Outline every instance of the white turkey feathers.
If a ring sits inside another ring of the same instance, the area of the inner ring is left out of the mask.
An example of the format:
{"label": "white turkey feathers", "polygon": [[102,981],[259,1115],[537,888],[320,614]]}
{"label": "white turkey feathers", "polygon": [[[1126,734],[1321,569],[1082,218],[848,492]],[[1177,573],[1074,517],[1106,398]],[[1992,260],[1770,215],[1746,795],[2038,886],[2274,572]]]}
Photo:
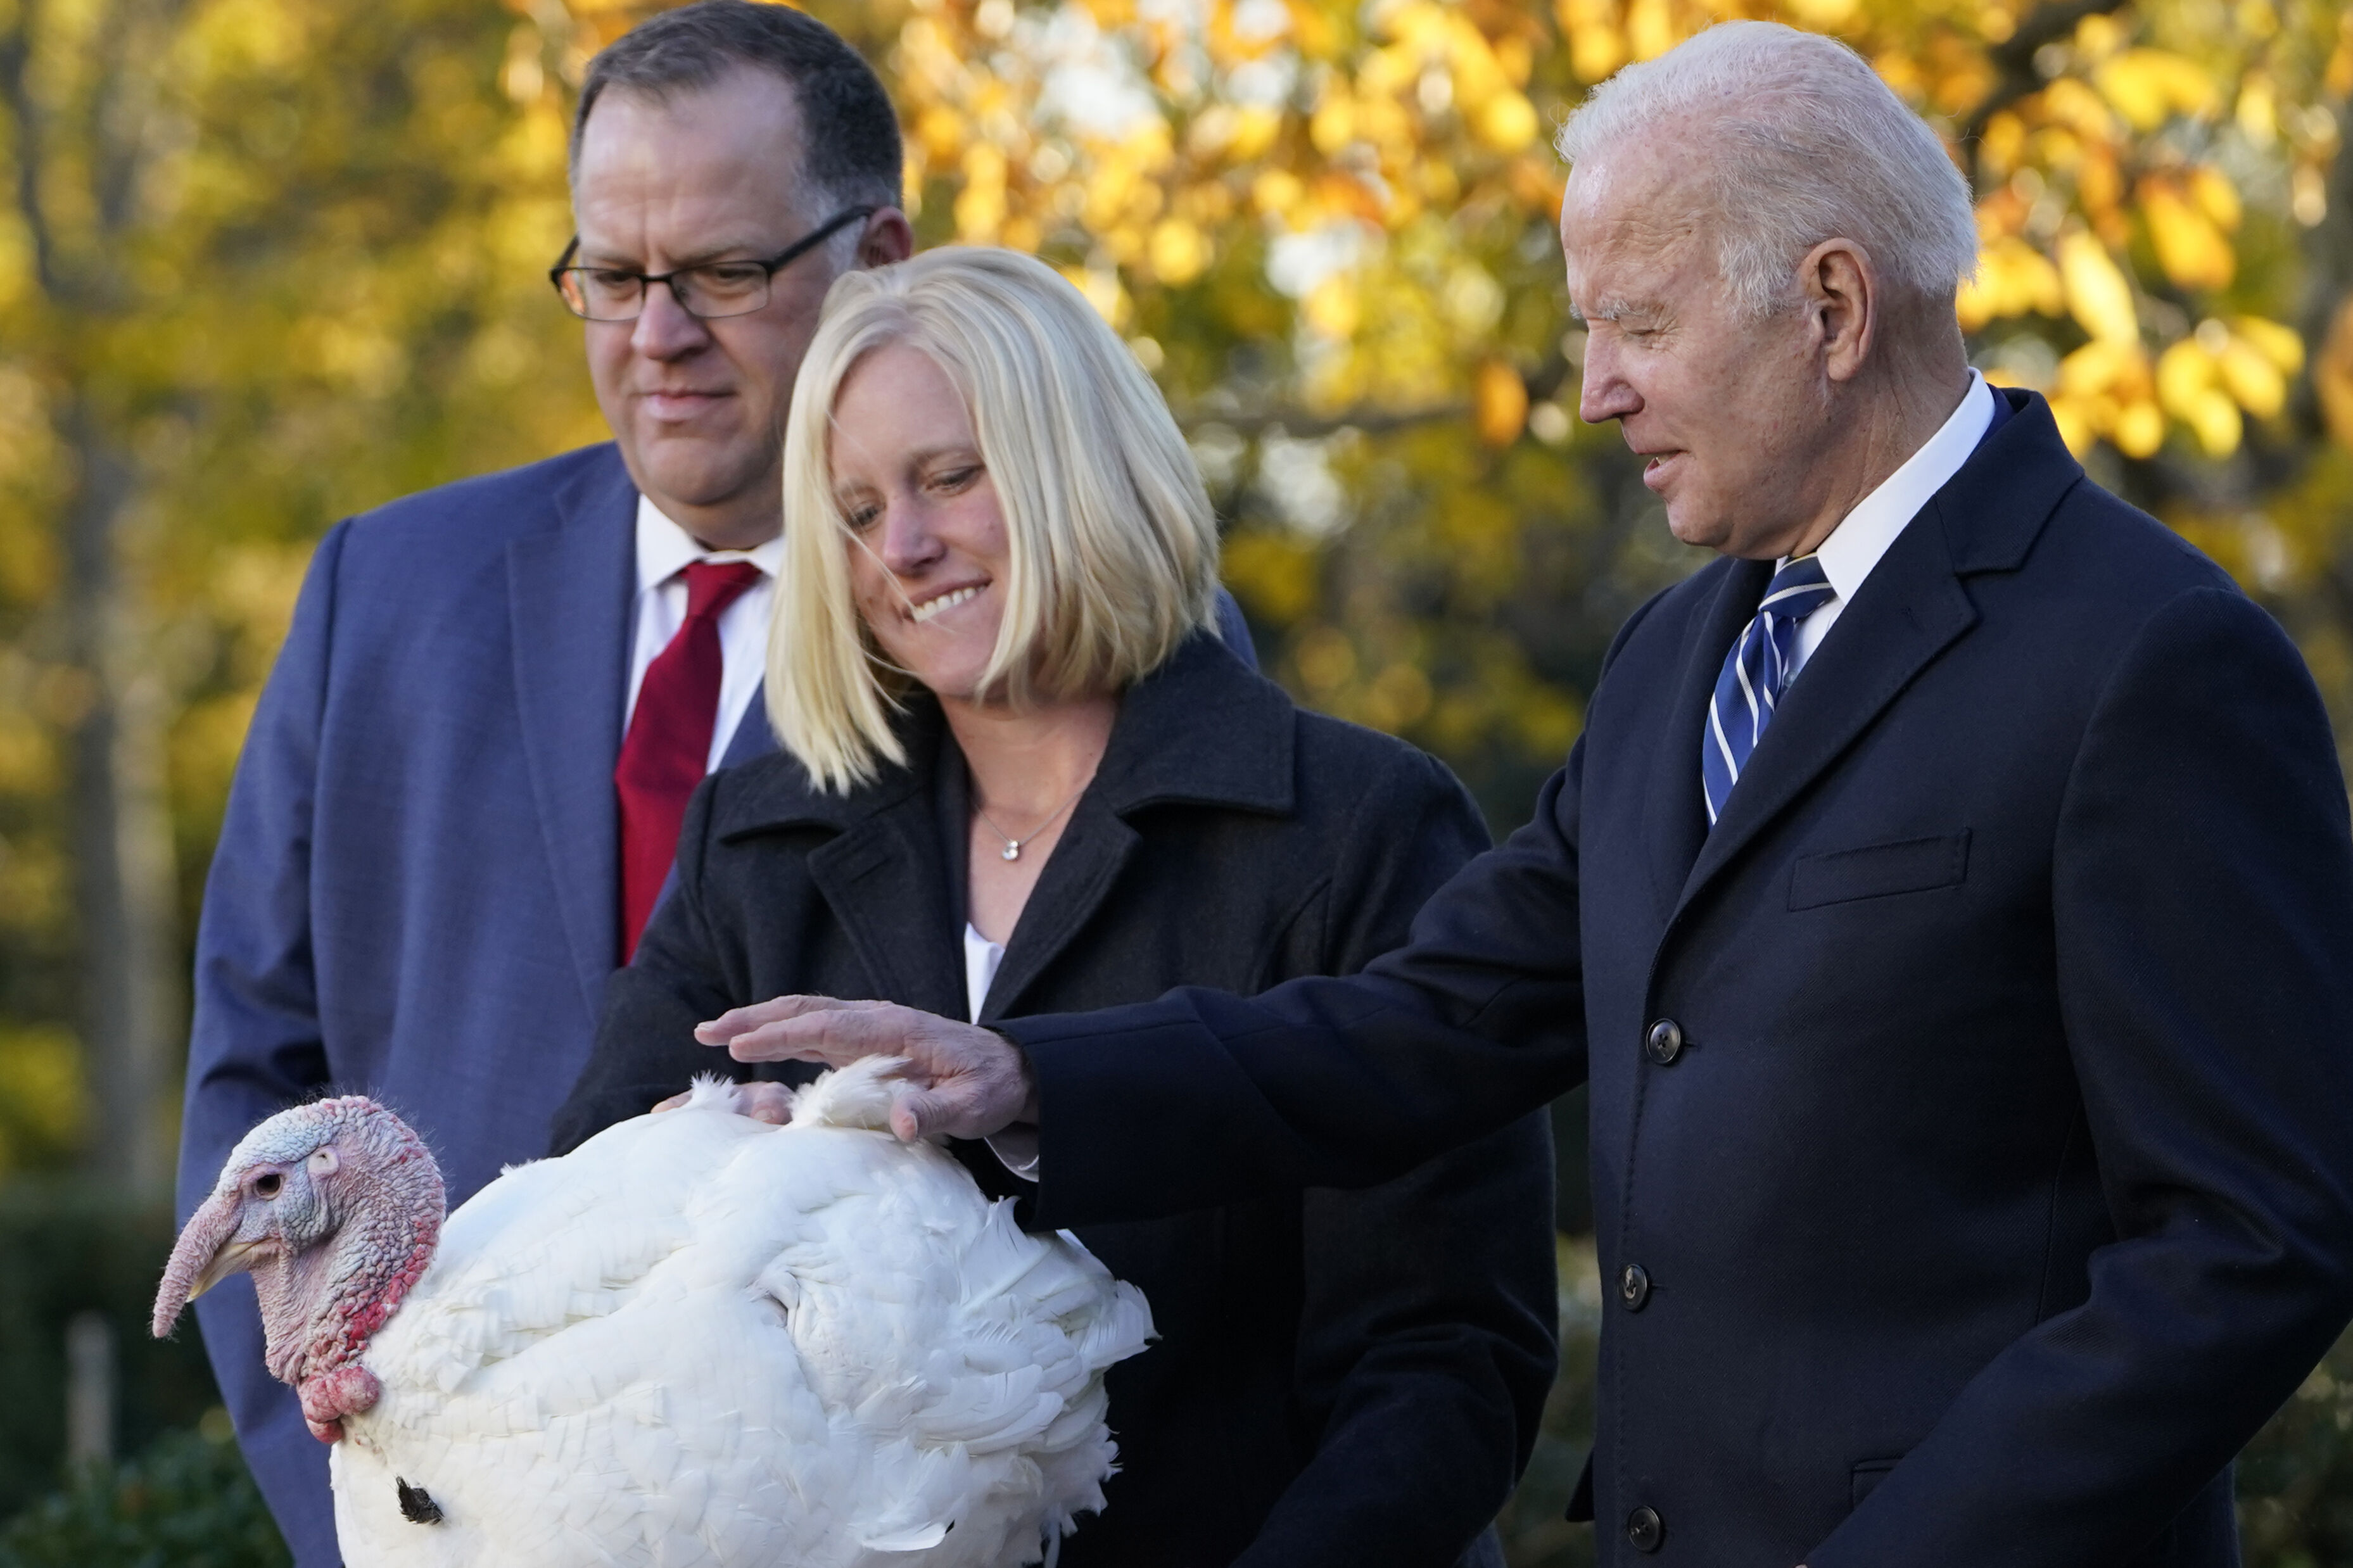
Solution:
{"label": "white turkey feathers", "polygon": [[345,1416],[332,1457],[339,1532],[349,1568],[574,1568],[609,1563],[666,1568],[988,1568],[1039,1560],[1081,1511],[1100,1507],[1115,1450],[1105,1422],[1104,1370],[1144,1348],[1152,1330],[1145,1302],[1069,1238],[1029,1237],[939,1148],[902,1144],[887,1131],[892,1063],[867,1060],[798,1091],[792,1126],[777,1129],[733,1114],[732,1087],[702,1083],[682,1108],[619,1123],[564,1157],[512,1168],[447,1219],[432,1262],[360,1358],[382,1389],[373,1406]]}

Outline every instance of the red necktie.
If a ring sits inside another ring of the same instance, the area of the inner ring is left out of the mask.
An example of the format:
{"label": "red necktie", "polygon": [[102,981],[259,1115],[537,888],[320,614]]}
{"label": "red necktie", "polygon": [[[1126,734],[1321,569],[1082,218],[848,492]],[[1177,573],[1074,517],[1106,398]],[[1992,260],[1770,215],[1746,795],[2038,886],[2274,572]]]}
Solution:
{"label": "red necktie", "polygon": [[647,668],[614,776],[620,805],[622,887],[622,961],[631,958],[669,873],[689,798],[706,773],[724,668],[717,618],[732,602],[762,577],[760,568],[747,562],[718,563],[692,562],[682,569],[688,591],[688,615],[676,635]]}

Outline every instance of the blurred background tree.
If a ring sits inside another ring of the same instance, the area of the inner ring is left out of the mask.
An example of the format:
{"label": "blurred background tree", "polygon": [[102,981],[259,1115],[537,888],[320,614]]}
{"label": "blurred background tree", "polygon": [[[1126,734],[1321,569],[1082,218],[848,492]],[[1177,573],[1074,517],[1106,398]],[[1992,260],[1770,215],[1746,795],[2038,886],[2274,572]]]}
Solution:
{"label": "blurred background tree", "polygon": [[[909,127],[909,202],[924,242],[1005,243],[1041,253],[1079,283],[1168,392],[1228,523],[1227,568],[1271,670],[1308,704],[1409,736],[1452,763],[1507,831],[1574,738],[1607,639],[1640,601],[1691,569],[1614,432],[1575,419],[1580,338],[1560,289],[1553,129],[1592,83],[1724,16],[1767,16],[1846,38],[1942,131],[1977,190],[1986,262],[1961,305],[1975,360],[1993,379],[2043,390],[2093,473],[2216,555],[2290,626],[2353,736],[2353,183],[2337,149],[2353,77],[2353,12],[2320,0],[808,0],[883,69]],[[651,7],[627,0],[0,0],[0,1176],[29,1207],[73,1163],[152,1209],[170,1165],[194,912],[237,747],[313,542],[337,517],[413,489],[602,438],[575,334],[540,276],[566,237],[564,127],[586,59]],[[2251,1552],[2281,1567],[2348,1556],[2347,1366],[2316,1379],[2249,1462]],[[37,1425],[26,1453],[53,1453],[59,1315],[103,1305],[138,1321],[86,1267],[59,1289],[24,1292],[0,1351],[0,1401]],[[1584,1404],[1572,1378],[1513,1531],[1520,1563],[1573,1562],[1580,1536],[1556,1524]],[[145,1481],[90,1482],[0,1548],[76,1540]],[[131,1426],[193,1421],[187,1363]],[[1568,1108],[1563,1226],[1582,1229],[1578,1113]],[[39,1468],[0,1466],[0,1516],[20,1504]]]}

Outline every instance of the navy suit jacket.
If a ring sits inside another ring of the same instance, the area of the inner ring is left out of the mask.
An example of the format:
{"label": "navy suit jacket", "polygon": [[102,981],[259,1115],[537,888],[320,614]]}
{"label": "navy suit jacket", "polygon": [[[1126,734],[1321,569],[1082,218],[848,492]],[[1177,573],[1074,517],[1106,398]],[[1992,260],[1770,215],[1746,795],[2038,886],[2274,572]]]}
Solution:
{"label": "navy suit jacket", "polygon": [[1648,604],[1620,634],[1589,705],[1585,733],[1526,827],[1439,891],[1403,947],[1352,979],[1296,981],[1251,1001],[1196,990],[1109,1012],[999,1024],[1027,1047],[1043,1100],[1039,1222],[1068,1226],[1221,1203],[1275,1185],[1369,1182],[1590,1079],[1592,1183],[1606,1302],[1590,1494],[1601,1561],[1737,1568],[2220,1568],[2237,1562],[2227,1466],[2353,1313],[2353,838],[2330,727],[2295,646],[2211,561],[2084,478],[2038,397],[2010,391],[2008,418],[1895,540],[1789,690],[1712,832],[1701,805],[1700,729],[1722,658],[1762,596],[1770,563],[1722,559]]}
{"label": "navy suit jacket", "polygon": [[[617,801],[614,787],[629,666],[638,491],[609,443],[404,499],[335,526],[317,548],[287,640],[253,718],[209,876],[199,936],[177,1203],[183,1217],[208,1193],[234,1143],[257,1121],[325,1088],[372,1094],[409,1121],[439,1160],[453,1208],[511,1163],[544,1153],[554,1116],[587,1059],[619,940]],[[291,1391],[267,1375],[250,1282],[238,1277],[196,1304],[206,1348],[250,1465],[302,1568],[337,1563],[324,1447],[308,1435]],[[756,698],[725,753],[731,764],[775,749]],[[1225,598],[1220,618],[1229,644],[1251,658],[1238,610]]]}

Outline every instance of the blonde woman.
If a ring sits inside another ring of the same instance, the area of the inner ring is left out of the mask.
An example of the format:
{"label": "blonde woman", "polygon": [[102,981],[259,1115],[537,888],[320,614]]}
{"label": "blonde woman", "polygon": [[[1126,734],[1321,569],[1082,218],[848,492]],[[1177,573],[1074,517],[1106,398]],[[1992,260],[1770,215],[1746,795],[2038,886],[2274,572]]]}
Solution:
{"label": "blonde woman", "polygon": [[[1150,381],[1079,294],[1047,266],[1011,252],[950,248],[839,281],[797,381],[786,451],[786,550],[765,693],[783,752],[708,780],[687,815],[674,885],[629,968],[613,978],[595,1058],[557,1122],[560,1149],[682,1089],[694,1072],[754,1069],[695,1043],[697,1023],[784,993],[884,998],[975,1021],[1147,999],[1180,984],[1252,991],[1298,974],[1349,973],[1403,939],[1418,904],[1486,841],[1469,800],[1442,765],[1398,741],[1303,711],[1223,647],[1214,625],[1218,547],[1213,516],[1186,444]],[[1533,1119],[1378,1189],[1326,1191],[1080,1234],[1109,1268],[1145,1289],[1163,1339],[1111,1378],[1123,1472],[1063,1550],[1066,1565],[1425,1564],[1501,1562],[1488,1524],[1527,1457],[1554,1363],[1549,1139]],[[1018,1194],[1024,1149],[960,1151],[985,1187]],[[762,1063],[757,1078],[780,1087],[809,1069]]]}

